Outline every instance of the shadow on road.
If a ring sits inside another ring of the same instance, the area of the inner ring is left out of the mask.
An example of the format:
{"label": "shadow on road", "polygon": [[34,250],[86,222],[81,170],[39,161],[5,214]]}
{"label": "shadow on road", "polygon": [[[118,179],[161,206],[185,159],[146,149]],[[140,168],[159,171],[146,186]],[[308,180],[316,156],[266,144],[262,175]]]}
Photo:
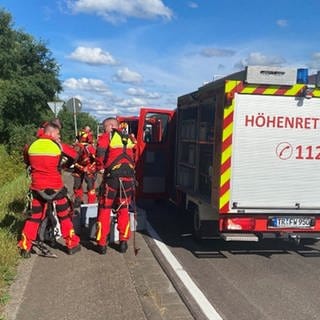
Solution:
{"label": "shadow on road", "polygon": [[258,242],[239,242],[225,241],[221,239],[205,239],[197,242],[192,235],[192,217],[179,214],[175,207],[170,203],[163,201],[154,202],[142,201],[138,205],[146,210],[148,221],[164,243],[170,247],[178,247],[183,248],[189,251],[198,258],[227,258],[226,252],[233,255],[257,255],[269,258],[273,255],[278,255],[291,254],[295,253],[307,258],[310,257],[320,257],[320,250],[312,242],[313,239],[310,239],[309,243],[301,241],[299,245],[291,241],[279,239],[264,239]]}

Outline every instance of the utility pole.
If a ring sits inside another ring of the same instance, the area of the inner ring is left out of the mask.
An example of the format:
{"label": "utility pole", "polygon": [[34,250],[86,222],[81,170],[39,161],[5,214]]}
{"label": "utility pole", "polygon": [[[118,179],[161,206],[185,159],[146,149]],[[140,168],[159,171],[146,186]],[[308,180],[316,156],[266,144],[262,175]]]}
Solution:
{"label": "utility pole", "polygon": [[82,105],[81,101],[77,98],[73,97],[69,99],[66,104],[66,107],[69,112],[73,113],[74,122],[75,136],[79,135],[78,134],[77,121],[77,113],[81,111]]}

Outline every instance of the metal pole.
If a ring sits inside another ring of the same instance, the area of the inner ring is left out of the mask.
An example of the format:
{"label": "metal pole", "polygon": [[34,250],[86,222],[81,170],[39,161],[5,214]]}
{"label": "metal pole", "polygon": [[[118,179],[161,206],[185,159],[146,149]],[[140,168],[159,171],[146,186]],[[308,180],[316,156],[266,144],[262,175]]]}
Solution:
{"label": "metal pole", "polygon": [[72,98],[73,104],[74,119],[75,135],[77,138],[77,124],[76,109],[75,103],[75,99],[74,97]]}
{"label": "metal pole", "polygon": [[99,133],[100,133],[99,130],[99,122],[97,125],[97,139],[98,141]]}

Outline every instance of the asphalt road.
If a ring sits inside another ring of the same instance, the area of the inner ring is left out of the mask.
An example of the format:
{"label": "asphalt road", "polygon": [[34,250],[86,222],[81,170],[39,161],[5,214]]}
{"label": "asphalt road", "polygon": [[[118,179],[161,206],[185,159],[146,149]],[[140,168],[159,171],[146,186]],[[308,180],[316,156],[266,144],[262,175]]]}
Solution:
{"label": "asphalt road", "polygon": [[[320,243],[298,247],[284,241],[269,240],[258,243],[233,243],[216,240],[206,240],[199,244],[194,241],[190,235],[191,229],[186,217],[181,218],[173,208],[161,203],[151,209],[148,219],[156,231],[216,310],[224,320],[263,320],[267,319],[278,320],[299,320],[320,319],[320,306],[319,302],[320,290],[319,282],[320,276]],[[199,314],[199,320],[201,315],[192,300],[188,301],[188,294],[182,286],[180,295],[185,296],[191,308],[195,308],[194,314]]]}

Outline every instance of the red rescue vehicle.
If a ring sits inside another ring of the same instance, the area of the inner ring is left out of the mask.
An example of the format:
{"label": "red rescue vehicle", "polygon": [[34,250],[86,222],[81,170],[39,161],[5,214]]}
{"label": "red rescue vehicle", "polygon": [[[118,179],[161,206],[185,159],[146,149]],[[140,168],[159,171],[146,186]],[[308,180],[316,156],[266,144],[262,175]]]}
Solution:
{"label": "red rescue vehicle", "polygon": [[302,239],[316,239],[320,237],[320,144],[319,140],[320,118],[320,81],[320,77],[312,76],[308,77],[306,69],[249,66],[244,70],[211,82],[192,92],[179,97],[176,110],[166,110],[142,108],[140,116],[135,119],[137,126],[137,139],[140,146],[138,153],[137,174],[138,185],[137,196],[147,198],[171,198],[177,205],[193,216],[193,236],[198,239],[219,237],[227,241],[257,241],[263,238],[287,238],[298,242]]}
{"label": "red rescue vehicle", "polygon": [[267,237],[283,237],[299,241],[304,238],[320,238],[320,130],[320,90],[317,85],[308,83],[307,69],[298,69],[251,66],[242,71],[206,84],[195,91],[179,97],[177,108],[177,126],[175,176],[176,180],[175,187],[177,203],[193,215],[193,229],[196,238],[220,237],[228,241],[255,241]]}

